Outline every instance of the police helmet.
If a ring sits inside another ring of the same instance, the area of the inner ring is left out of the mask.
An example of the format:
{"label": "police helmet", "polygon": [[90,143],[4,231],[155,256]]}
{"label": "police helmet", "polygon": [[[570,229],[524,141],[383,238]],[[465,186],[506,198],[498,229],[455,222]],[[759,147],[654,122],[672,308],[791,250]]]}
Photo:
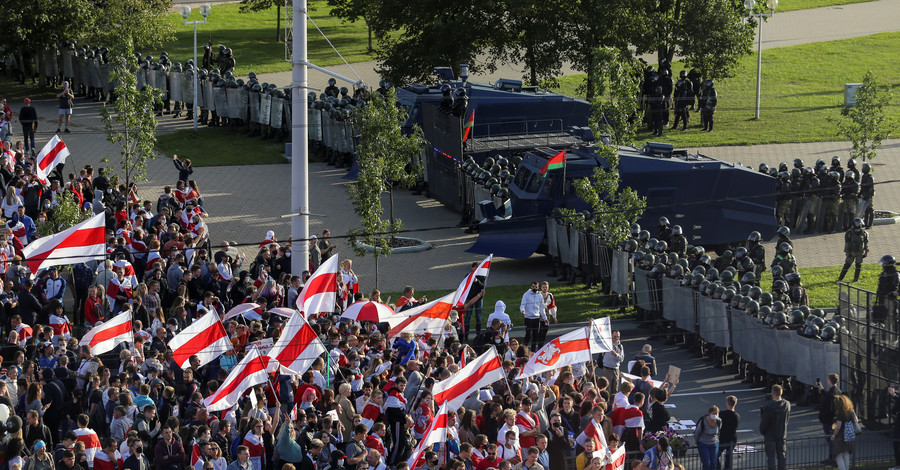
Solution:
{"label": "police helmet", "polygon": [[709,282],[704,280],[702,276],[700,275],[695,274],[692,279],[692,281],[691,285],[694,287],[699,287],[702,283],[703,282]]}
{"label": "police helmet", "polygon": [[701,276],[705,277],[707,271],[705,267],[703,266],[697,266],[693,269],[692,273],[696,275],[696,274],[700,274]]}
{"label": "police helmet", "polygon": [[331,86],[332,86],[336,85],[336,79],[334,78],[329,78],[328,81],[328,85]]}
{"label": "police helmet", "polygon": [[490,171],[492,174],[499,175],[500,172],[502,167],[499,164],[495,163],[495,164],[491,166]]}
{"label": "police helmet", "polygon": [[465,88],[459,87],[454,90],[454,94],[458,97],[465,97],[467,93],[466,92]]}
{"label": "police helmet", "polygon": [[699,261],[701,264],[708,265],[710,264],[710,257],[707,255],[705,254],[700,257]]}
{"label": "police helmet", "polygon": [[792,286],[800,284],[801,278],[800,274],[795,272],[791,272],[793,273],[788,273],[785,277],[786,280],[788,284]]}
{"label": "police helmet", "polygon": [[768,324],[769,317],[771,316],[773,311],[770,306],[760,303],[759,308],[757,313],[759,318],[764,320],[764,322]]}
{"label": "police helmet", "polygon": [[670,224],[669,219],[668,221],[667,217],[660,217],[658,220],[658,226],[661,227],[668,227]]}
{"label": "police helmet", "polygon": [[848,170],[845,174],[845,180],[849,180],[851,181],[855,180],[855,173],[852,171]]}
{"label": "police helmet", "polygon": [[[740,308],[740,305],[744,298],[744,296],[740,294],[735,294],[732,298],[730,303],[731,307],[736,308]],[[746,304],[746,301],[744,301],[744,304]]]}
{"label": "police helmet", "polygon": [[509,189],[505,187],[503,187],[498,191],[497,196],[504,200],[509,198]]}
{"label": "police helmet", "polygon": [[683,267],[685,270],[689,268],[689,263],[687,259],[683,258],[679,258],[675,263]]}
{"label": "police helmet", "polygon": [[765,163],[761,163],[758,168],[759,172],[764,173],[768,173],[769,169],[768,165]]}
{"label": "police helmet", "polygon": [[834,326],[829,325],[824,327],[821,331],[820,336],[823,341],[831,341],[835,339],[836,334],[836,330]]}
{"label": "police helmet", "polygon": [[785,308],[785,304],[781,301],[774,301],[772,305],[773,311],[782,312],[783,312]]}
{"label": "police helmet", "polygon": [[797,179],[801,177],[802,174],[801,169],[797,168],[793,168],[791,171],[791,176],[793,179]]}
{"label": "police helmet", "polygon": [[232,49],[226,47],[223,52],[226,57],[230,57],[232,54]]}
{"label": "police helmet", "polygon": [[667,251],[668,247],[666,242],[664,241],[658,241],[655,248],[657,252],[661,253],[665,253]]}
{"label": "police helmet", "polygon": [[490,185],[490,193],[495,196],[496,196],[501,188],[500,184],[498,183],[494,183]]}
{"label": "police helmet", "polygon": [[752,272],[746,272],[742,277],[740,282],[743,284],[748,284],[748,285],[756,282],[756,277],[754,273]]}
{"label": "police helmet", "polygon": [[741,260],[747,256],[747,249],[744,247],[738,247],[736,250],[735,255],[735,259],[740,261]]}
{"label": "police helmet", "polygon": [[879,264],[883,267],[887,267],[896,265],[896,260],[894,256],[892,255],[885,255],[879,260]]}
{"label": "police helmet", "polygon": [[814,324],[808,324],[803,331],[803,336],[809,337],[811,338],[815,338],[819,336],[820,330],[818,326]]}
{"label": "police helmet", "polygon": [[832,162],[831,160],[832,166],[839,166],[840,164],[840,157],[836,155],[832,157]]}
{"label": "police helmet", "polygon": [[666,271],[666,266],[662,263],[655,263],[652,269],[651,268],[651,273],[663,275]]}
{"label": "police helmet", "polygon": [[719,276],[720,280],[724,283],[728,283],[733,281],[733,273],[730,271],[726,269],[726,270],[722,271]]}
{"label": "police helmet", "polygon": [[856,165],[856,160],[852,158],[850,159],[849,159],[847,163],[847,167],[851,169],[855,169]]}
{"label": "police helmet", "polygon": [[650,238],[647,243],[648,248],[651,250],[655,250],[656,247],[659,241],[658,239],[654,238]]}
{"label": "police helmet", "polygon": [[864,162],[861,168],[863,174],[868,174],[871,170],[871,168],[869,164]]}
{"label": "police helmet", "polygon": [[714,80],[710,80],[712,79],[705,81],[705,86],[708,88],[713,88],[714,86]]}
{"label": "police helmet", "polygon": [[219,43],[218,48],[219,53],[223,53],[226,48],[226,46],[222,44],[220,44]]}
{"label": "police helmet", "polygon": [[631,235],[636,238],[638,237],[641,231],[641,226],[637,223],[633,223],[631,226]]}
{"label": "police helmet", "polygon": [[760,299],[762,294],[762,292],[761,288],[757,286],[754,286],[750,288],[749,294],[748,294],[751,299],[756,300]]}
{"label": "police helmet", "polygon": [[753,287],[751,284],[745,283],[740,287],[740,292],[742,295],[749,296],[749,292],[752,287]]}
{"label": "police helmet", "polygon": [[803,314],[804,320],[810,316],[811,314],[811,309],[806,305],[802,305],[798,307],[798,310]]}
{"label": "police helmet", "polygon": [[768,168],[768,173],[770,176],[775,177],[778,175],[778,171],[777,168],[773,167],[769,167],[771,168]]}
{"label": "police helmet", "polygon": [[781,280],[776,280],[773,284],[773,291],[783,293],[787,290],[787,284],[785,281]]}
{"label": "police helmet", "polygon": [[672,229],[672,234],[675,235],[682,235],[682,227],[679,225],[675,225]]}
{"label": "police helmet", "polygon": [[671,252],[667,254],[667,257],[668,263],[671,265],[675,265],[677,261],[679,258],[677,253]]}
{"label": "police helmet", "polygon": [[760,294],[759,299],[759,304],[762,306],[766,306],[771,305],[773,301],[773,297],[771,293],[767,292],[764,292]]}
{"label": "police helmet", "polygon": [[339,90],[342,95],[345,95],[349,93],[349,91],[347,87],[341,87],[340,90]]}
{"label": "police helmet", "polygon": [[853,224],[854,228],[859,229],[861,229],[863,226],[863,222],[861,218],[855,218],[853,222]]}
{"label": "police helmet", "polygon": [[482,165],[484,168],[488,168],[492,167],[495,163],[495,159],[494,158],[489,156],[485,158]]}
{"label": "police helmet", "polygon": [[777,265],[772,266],[770,271],[773,277],[774,278],[778,278],[783,276],[783,268],[779,265],[775,264]]}
{"label": "police helmet", "polygon": [[777,230],[777,234],[782,236],[783,237],[789,237],[791,233],[790,229],[786,226],[782,226]]}
{"label": "police helmet", "polygon": [[683,277],[684,273],[684,268],[678,264],[674,264],[669,270],[669,275],[671,278],[678,279]]}
{"label": "police helmet", "polygon": [[503,168],[507,168],[509,165],[509,159],[506,159],[508,158],[502,156],[498,156],[496,160],[496,164],[498,164]]}
{"label": "police helmet", "polygon": [[773,319],[770,325],[776,328],[781,327],[788,323],[788,319],[787,315],[783,312],[774,312],[772,316]]}
{"label": "police helmet", "polygon": [[445,83],[441,85],[440,90],[444,95],[449,95],[452,89],[450,85]]}
{"label": "police helmet", "polygon": [[645,230],[641,230],[638,239],[643,243],[648,242],[650,238],[650,234],[649,231]]}
{"label": "police helmet", "polygon": [[707,280],[712,281],[716,281],[719,277],[719,271],[715,268],[711,268],[707,271],[706,278]]}
{"label": "police helmet", "polygon": [[[254,84],[251,89],[254,92],[259,92],[261,91],[261,87],[260,84]],[[330,103],[326,103],[328,102],[324,103],[329,107],[330,107]]]}
{"label": "police helmet", "polygon": [[823,309],[817,309],[812,309],[809,315],[819,318],[824,319],[825,313]]}
{"label": "police helmet", "polygon": [[803,160],[799,158],[795,158],[793,161],[793,164],[794,168],[801,169],[805,166],[804,165]]}
{"label": "police helmet", "polygon": [[759,311],[760,306],[759,305],[757,301],[753,300],[750,300],[746,302],[745,310],[748,315],[756,315]]}
{"label": "police helmet", "polygon": [[790,243],[786,242],[782,242],[779,246],[779,252],[782,253],[791,253],[792,251],[792,247]]}
{"label": "police helmet", "polygon": [[789,323],[795,326],[799,326],[803,324],[805,319],[802,312],[798,309],[792,309],[789,315]]}
{"label": "police helmet", "polygon": [[788,166],[785,162],[781,162],[778,167],[778,171],[781,173],[782,172],[788,172]]}
{"label": "police helmet", "polygon": [[734,289],[729,288],[725,288],[723,293],[721,297],[724,302],[726,302],[730,303],[735,296],[736,294]]}
{"label": "police helmet", "polygon": [[761,234],[757,231],[752,231],[748,236],[747,240],[753,242],[759,242],[761,239]]}

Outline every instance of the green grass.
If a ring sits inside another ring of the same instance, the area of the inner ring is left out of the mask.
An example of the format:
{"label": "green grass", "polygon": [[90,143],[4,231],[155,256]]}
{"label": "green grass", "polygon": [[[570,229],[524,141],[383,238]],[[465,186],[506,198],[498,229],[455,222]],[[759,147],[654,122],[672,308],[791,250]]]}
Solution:
{"label": "green grass", "polygon": [[5,97],[7,100],[7,104],[17,116],[25,98],[29,98],[33,100],[39,100],[55,98],[57,90],[49,87],[43,88],[36,85],[31,85],[31,80],[27,78],[25,86],[21,84],[7,75],[8,76],[0,76],[0,97]]}
{"label": "green grass", "polygon": [[874,0],[781,0],[778,5],[776,12],[783,12],[797,10],[808,9],[841,5],[856,3],[862,3]]}
{"label": "green grass", "polygon": [[242,133],[217,127],[200,129],[199,134],[195,136],[192,130],[188,130],[159,135],[157,142],[157,149],[168,157],[175,153],[182,159],[190,159],[195,167],[208,166],[251,165],[288,163],[284,155],[285,143],[276,143],[275,139],[263,140],[259,137],[251,137]]}
{"label": "green grass", "polygon": [[[838,306],[839,285],[836,281],[840,273],[842,266],[832,266],[828,267],[808,268],[800,268],[802,284],[806,288],[809,298],[809,305],[814,308],[834,308]],[[871,263],[863,264],[860,276],[860,281],[851,284],[856,287],[874,292],[877,288],[878,280],[881,269],[879,265]],[[771,273],[765,272],[762,276],[761,285],[764,290],[771,288],[772,282]],[[854,268],[852,265],[844,280],[849,283],[853,278]]]}
{"label": "green grass", "polygon": [[[237,65],[237,75],[245,75],[252,71],[258,73],[280,72],[290,70],[290,64],[286,61],[283,35],[284,21],[284,8],[281,9],[282,40],[276,40],[276,25],[277,17],[275,8],[259,12],[239,13],[239,3],[214,4],[206,24],[198,24],[198,61],[202,62],[203,44],[212,40],[214,49],[221,43],[233,50]],[[310,0],[309,5],[311,17],[349,63],[373,60],[374,56],[367,51],[367,28],[363,22],[342,23],[340,19],[330,16],[330,8],[325,0]],[[193,57],[193,25],[185,26],[181,14],[174,13],[167,16],[175,28],[176,39],[159,49],[165,50],[173,62],[184,62]],[[341,60],[311,23],[308,22],[308,59],[314,64],[324,66],[340,64]],[[193,11],[189,20],[201,19],[199,12]],[[154,58],[160,51],[151,51]]]}
{"label": "green grass", "polygon": [[[894,32],[844,40],[816,43],[767,50],[763,52],[761,114],[760,120],[754,120],[757,58],[755,53],[742,59],[734,78],[717,82],[719,104],[715,117],[715,127],[712,133],[702,132],[699,127],[699,113],[691,113],[691,123],[686,131],[665,131],[663,137],[654,138],[642,127],[636,138],[637,144],[653,139],[688,147],[844,140],[836,133],[836,126],[827,119],[839,117],[843,99],[844,83],[859,83],[868,70],[875,72],[877,82],[883,86],[900,87],[900,68],[889,66],[897,60],[893,47],[900,39],[900,33]],[[577,97],[576,91],[584,76],[574,75],[561,78],[559,91]],[[895,121],[900,120],[900,107],[896,98],[887,109],[888,116]],[[679,62],[672,68],[676,76],[682,67]]]}

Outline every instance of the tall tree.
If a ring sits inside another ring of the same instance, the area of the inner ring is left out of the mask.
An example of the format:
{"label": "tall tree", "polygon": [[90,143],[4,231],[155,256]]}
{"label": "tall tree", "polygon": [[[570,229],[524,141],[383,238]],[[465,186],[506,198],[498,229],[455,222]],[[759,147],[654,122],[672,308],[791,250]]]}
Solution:
{"label": "tall tree", "polygon": [[90,43],[108,47],[116,54],[123,53],[129,50],[157,47],[174,38],[174,26],[165,18],[172,4],[172,0],[95,0],[98,6],[93,11],[93,20],[85,37]]}
{"label": "tall tree", "polygon": [[[395,105],[396,97],[392,90],[385,98],[376,94],[366,107],[356,109],[353,114],[354,126],[359,135],[359,143],[356,149],[359,172],[356,181],[347,187],[355,212],[360,218],[361,227],[352,229],[350,242],[359,256],[364,256],[367,252],[355,242],[360,241],[375,248],[372,253],[376,263],[376,286],[378,282],[377,262],[379,258],[390,253],[395,233],[402,229],[402,221],[393,215],[393,186],[409,187],[415,183],[421,171],[417,161],[424,143],[420,128],[416,127],[411,135],[404,135],[401,128],[406,118],[403,110]],[[385,219],[381,195],[388,192],[389,218]]]}
{"label": "tall tree", "polygon": [[505,12],[498,24],[502,26],[502,33],[494,38],[496,42],[490,48],[491,54],[499,61],[515,62],[524,65],[524,79],[531,85],[554,85],[561,72],[566,31],[565,23],[568,18],[567,3],[561,0],[507,0],[502,8]]}
{"label": "tall tree", "polygon": [[640,81],[642,76],[640,63],[630,52],[608,47],[598,47],[594,54],[596,61],[594,71],[591,75],[595,81],[592,87],[598,93],[592,102],[592,124],[596,126],[597,135],[605,133],[611,136],[612,143],[619,146],[632,144],[635,133],[634,120],[640,108],[637,99],[640,89]]}
{"label": "tall tree", "polygon": [[[133,50],[126,37],[122,54],[113,56],[114,67],[110,73],[110,79],[115,85],[115,99],[100,110],[107,134],[107,140],[112,143],[121,144],[120,161],[118,167],[128,186],[132,182],[146,181],[147,162],[156,157],[155,149],[157,124],[154,107],[162,102],[157,90],[146,86],[143,90],[137,90],[137,80],[134,72],[137,68],[137,62],[133,54]],[[108,156],[103,161],[110,161],[112,157]]]}
{"label": "tall tree", "polygon": [[53,45],[60,39],[78,39],[82,33],[91,22],[93,9],[90,0],[34,0],[20,3],[11,1],[0,2],[0,43],[6,53],[16,54],[17,58],[24,61],[30,70],[31,59],[37,53]]}
{"label": "tall tree", "polygon": [[330,14],[347,22],[354,23],[361,20],[367,25],[368,43],[367,47],[369,52],[374,51],[373,44],[373,33],[371,23],[372,19],[371,17],[377,10],[381,2],[378,0],[328,0],[328,5],[331,7]]}
{"label": "tall tree", "polygon": [[897,124],[886,115],[885,107],[890,105],[893,98],[891,87],[879,87],[872,72],[868,70],[861,85],[856,92],[856,104],[851,106],[844,106],[841,111],[842,118],[831,120],[837,125],[839,133],[852,142],[851,156],[865,161],[874,158],[883,140],[890,137]]}
{"label": "tall tree", "polygon": [[752,51],[755,21],[742,21],[745,11],[740,3],[733,0],[693,0],[685,3],[673,37],[686,66],[699,69],[705,79],[718,79],[731,77],[740,58]]}
{"label": "tall tree", "polygon": [[241,0],[241,5],[239,11],[243,13],[264,11],[275,7],[276,11],[276,41],[282,40],[281,16],[282,17],[281,11],[283,0]]}

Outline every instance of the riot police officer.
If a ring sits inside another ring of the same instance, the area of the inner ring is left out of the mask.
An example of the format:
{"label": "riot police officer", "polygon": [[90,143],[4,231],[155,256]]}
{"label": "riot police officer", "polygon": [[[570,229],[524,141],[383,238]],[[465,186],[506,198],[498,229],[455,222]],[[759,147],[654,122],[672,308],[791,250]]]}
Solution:
{"label": "riot police officer", "polygon": [[820,193],[819,195],[820,182],[812,168],[807,168],[806,183],[804,187],[806,204],[806,225],[805,234],[811,234],[815,232],[820,202]]}
{"label": "riot police officer", "polygon": [[844,171],[842,167],[841,168],[840,157],[838,156],[833,156],[832,159],[831,166],[828,171],[836,171],[839,176],[839,182],[843,183]]}
{"label": "riot police officer", "polygon": [[858,282],[863,259],[868,255],[868,234],[864,229],[862,219],[857,218],[853,220],[852,227],[845,232],[845,245],[844,250],[846,257],[838,281],[842,281],[850,267],[851,263],[855,262],[855,272],[853,282]]}
{"label": "riot police officer", "polygon": [[[691,82],[694,96],[698,101],[700,99],[701,91],[701,87],[703,80],[702,73],[697,69],[693,67],[687,75],[687,79]],[[691,104],[691,108],[695,110],[693,100]],[[698,107],[697,110],[699,111],[701,107]]]}
{"label": "riot police officer", "polygon": [[845,175],[841,190],[841,201],[840,217],[842,229],[846,231],[850,229],[855,220],[858,203],[859,185],[853,172],[848,170]]}
{"label": "riot police officer", "polygon": [[450,113],[454,106],[454,99],[451,93],[452,89],[450,85],[444,83],[440,88],[442,95],[438,109],[442,112],[446,113]]}
{"label": "riot police officer", "polygon": [[455,99],[454,105],[452,110],[452,114],[457,117],[465,117],[466,110],[468,105],[468,99],[467,94],[465,88],[460,87],[454,91]]}
{"label": "riot police officer", "polygon": [[847,165],[847,171],[852,172],[854,175],[856,181],[859,182],[861,177],[860,171],[856,168],[856,160],[852,158],[848,160]]}
{"label": "riot police officer", "polygon": [[332,78],[329,78],[328,85],[325,89],[325,93],[327,96],[337,98],[339,94],[339,89],[336,85],[336,79]]}
{"label": "riot police officer", "polygon": [[785,242],[781,242],[778,247],[778,252],[771,265],[772,266],[778,265],[782,267],[782,270],[786,277],[790,273],[797,272],[797,267],[796,262],[792,254],[792,246]]}
{"label": "riot police officer", "polygon": [[679,224],[672,227],[671,241],[669,244],[669,252],[677,254],[680,258],[686,256],[687,244],[687,240],[682,232],[682,228]]}
{"label": "riot police officer", "polygon": [[778,180],[776,188],[776,217],[777,223],[781,226],[785,226],[789,223],[788,219],[791,202],[791,188],[790,175],[785,171],[783,171],[778,174]]}
{"label": "riot police officer", "polygon": [[777,239],[775,245],[777,246],[784,242],[789,244],[793,248],[793,243],[790,237],[791,231],[787,226],[780,226],[776,233]]}
{"label": "riot police officer", "polygon": [[671,129],[676,129],[680,120],[682,123],[682,130],[685,130],[689,122],[689,113],[688,108],[693,102],[693,92],[689,89],[688,85],[691,82],[681,79],[675,84],[674,97],[674,112],[675,118]]}
{"label": "riot police officer", "polygon": [[805,182],[802,174],[802,170],[795,167],[791,171],[791,197],[790,226],[797,228],[799,225],[800,213],[805,206],[805,199],[802,191]]}
{"label": "riot police officer", "polygon": [[757,231],[753,231],[748,235],[747,242],[747,250],[749,258],[753,261],[756,267],[754,273],[757,278],[759,278],[765,266],[765,248],[761,243],[761,234]]}
{"label": "riot police officer", "polygon": [[714,115],[717,105],[717,90],[715,89],[713,80],[706,80],[706,87],[704,93],[705,101],[701,113],[703,127],[705,131],[710,132],[713,130],[714,119]]}
{"label": "riot police officer", "polygon": [[759,172],[765,174],[769,174],[769,166],[765,163],[760,163],[758,170]]}
{"label": "riot police officer", "polygon": [[665,97],[662,86],[657,85],[653,91],[649,100],[651,120],[650,127],[651,132],[656,136],[662,136],[662,133],[667,113]]}
{"label": "riot police officer", "polygon": [[862,176],[860,184],[860,199],[865,203],[861,211],[863,214],[856,214],[862,217],[866,228],[871,228],[874,220],[873,198],[875,193],[874,186],[874,180],[871,171],[870,165],[867,163],[863,163],[862,168]]}
{"label": "riot police officer", "polygon": [[212,68],[213,64],[211,48],[211,42],[204,45],[204,53],[202,61],[202,68],[208,70]]}
{"label": "riot police officer", "polygon": [[789,296],[793,305],[798,306],[808,305],[808,295],[801,282],[801,275],[798,273],[790,273],[785,277],[789,287]]}
{"label": "riot police officer", "polygon": [[721,256],[717,257],[714,262],[714,267],[720,271],[720,272],[724,272],[726,268],[734,266],[734,253],[730,250],[724,250]]}
{"label": "riot police officer", "polygon": [[822,199],[825,205],[825,218],[822,229],[824,233],[832,233],[838,230],[839,225],[838,214],[839,200],[841,188],[839,174],[835,171],[829,171],[822,185]]}
{"label": "riot police officer", "polygon": [[880,259],[879,263],[882,267],[882,272],[879,276],[878,285],[876,292],[876,307],[873,312],[873,320],[877,323],[886,323],[887,317],[889,313],[895,315],[894,319],[896,322],[896,314],[895,310],[897,301],[898,294],[900,290],[900,276],[896,267],[896,258],[892,255],[885,255]]}
{"label": "riot police officer", "polygon": [[668,245],[671,241],[672,237],[672,229],[669,220],[665,217],[660,217],[658,220],[658,233],[656,237],[658,241],[665,241]]}

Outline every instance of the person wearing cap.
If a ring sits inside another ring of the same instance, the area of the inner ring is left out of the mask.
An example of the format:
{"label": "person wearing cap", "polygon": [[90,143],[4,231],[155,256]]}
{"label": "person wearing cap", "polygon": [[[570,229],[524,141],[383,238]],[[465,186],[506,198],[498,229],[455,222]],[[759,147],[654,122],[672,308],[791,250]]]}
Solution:
{"label": "person wearing cap", "polygon": [[56,133],[58,134],[64,118],[65,116],[65,133],[70,133],[69,126],[72,113],[74,95],[71,90],[68,81],[63,81],[63,88],[56,94],[56,98],[59,100],[58,119],[58,126]]}
{"label": "person wearing cap", "polygon": [[658,440],[657,444],[646,451],[637,470],[674,470],[673,455],[667,437],[663,436]]}
{"label": "person wearing cap", "polygon": [[24,104],[19,113],[19,120],[23,129],[23,137],[26,153],[30,152],[33,157],[36,154],[35,147],[35,132],[38,126],[38,116],[35,108],[31,106],[31,101],[28,97],[24,99]]}
{"label": "person wearing cap", "polygon": [[37,440],[33,445],[33,454],[27,460],[23,470],[54,470],[54,463],[46,449],[46,443],[42,440]]}

